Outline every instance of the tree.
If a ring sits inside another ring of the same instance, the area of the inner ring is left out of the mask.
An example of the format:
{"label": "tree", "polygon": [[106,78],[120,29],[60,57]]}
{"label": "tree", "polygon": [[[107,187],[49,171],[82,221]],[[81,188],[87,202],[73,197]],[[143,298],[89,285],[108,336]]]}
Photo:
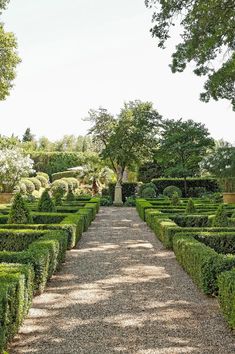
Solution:
{"label": "tree", "polygon": [[22,141],[23,142],[30,142],[34,141],[34,136],[31,132],[30,128],[27,128],[23,136]]}
{"label": "tree", "polygon": [[116,118],[110,114],[106,109],[101,108],[97,111],[93,110],[89,112],[90,117],[88,118],[93,125],[89,132],[93,137],[94,141],[102,142],[103,148],[101,154],[102,158],[110,162],[110,165],[116,175],[118,184],[122,182],[123,176],[125,169],[135,163],[139,163],[143,159],[151,154],[152,148],[156,141],[156,137],[159,127],[159,123],[161,119],[160,115],[153,108],[152,103],[137,101],[132,101],[125,103],[120,113]]}
{"label": "tree", "polygon": [[[17,45],[16,39],[13,33],[7,32],[4,31],[3,23],[0,23],[0,79],[1,77],[0,84],[0,100],[4,100],[9,94],[10,89],[13,87],[13,81],[16,75],[16,66],[20,63],[20,59],[16,51]],[[0,0],[0,15],[2,14],[2,10],[6,9],[7,4],[9,3],[9,0]]]}
{"label": "tree", "polygon": [[49,193],[48,189],[45,189],[40,198],[38,204],[38,211],[41,212],[55,212],[56,210],[55,205]]}
{"label": "tree", "polygon": [[169,177],[183,177],[185,180],[185,194],[187,194],[187,186],[186,177],[194,176],[200,173],[200,168],[199,164],[206,154],[208,149],[214,147],[214,140],[209,135],[208,131],[203,124],[195,122],[191,120],[184,121],[180,120],[165,120],[162,124],[162,130],[158,148],[156,152],[155,159],[159,159],[161,164],[167,166],[165,170],[165,175]]}
{"label": "tree", "polygon": [[199,76],[206,76],[207,80],[204,86],[205,92],[200,97],[202,101],[207,102],[212,98],[216,100],[221,99],[228,99],[232,104],[233,110],[235,110],[235,54],[234,50],[235,34],[235,11],[234,0],[171,0],[167,1],[159,0],[145,0],[146,6],[150,8],[156,8],[152,20],[154,24],[151,30],[153,37],[157,37],[159,41],[158,47],[164,48],[167,40],[170,36],[170,30],[180,19],[180,23],[183,29],[182,38],[182,42],[176,46],[176,50],[172,57],[173,58],[171,66],[172,72],[183,72],[189,62],[193,61],[196,65],[194,73]]}
{"label": "tree", "polygon": [[19,193],[15,195],[15,196],[10,210],[8,222],[10,224],[28,224],[33,223],[33,219],[29,209],[27,205],[25,200],[23,198],[20,193]]}

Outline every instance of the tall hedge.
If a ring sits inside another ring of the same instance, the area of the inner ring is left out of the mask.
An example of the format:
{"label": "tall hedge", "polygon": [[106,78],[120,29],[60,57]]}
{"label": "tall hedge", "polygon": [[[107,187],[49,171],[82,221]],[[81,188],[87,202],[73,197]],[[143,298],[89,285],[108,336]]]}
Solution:
{"label": "tall hedge", "polygon": [[[188,190],[192,188],[204,188],[208,192],[214,193],[219,191],[219,186],[217,180],[213,178],[187,178],[187,188]],[[169,186],[173,185],[181,189],[184,197],[184,179],[182,178],[156,178],[158,179],[153,179],[152,181],[156,186],[157,190],[159,194],[163,194],[164,189]]]}
{"label": "tall hedge", "polygon": [[84,153],[68,152],[31,152],[30,155],[34,162],[34,168],[38,171],[45,172],[50,176],[55,173],[67,170],[69,168],[79,166],[90,163],[90,164],[95,163],[99,160],[98,154],[89,152]]}

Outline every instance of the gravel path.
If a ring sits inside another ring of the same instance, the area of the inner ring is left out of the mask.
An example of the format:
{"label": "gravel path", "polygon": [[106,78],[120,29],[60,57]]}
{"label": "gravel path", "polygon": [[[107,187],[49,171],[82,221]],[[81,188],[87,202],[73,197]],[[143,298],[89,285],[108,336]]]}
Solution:
{"label": "gravel path", "polygon": [[235,337],[229,329],[219,311],[217,301],[207,297],[200,293],[187,275],[178,264],[172,252],[166,250],[144,223],[138,217],[135,210],[131,208],[103,208],[88,232],[84,234],[78,248],[68,252],[67,260],[61,271],[55,275],[48,285],[47,291],[42,295],[34,299],[34,303],[29,315],[10,349],[10,354],[71,354],[75,353],[88,354],[110,354],[115,353],[132,354],[172,354],[177,353],[224,354],[235,353]]}

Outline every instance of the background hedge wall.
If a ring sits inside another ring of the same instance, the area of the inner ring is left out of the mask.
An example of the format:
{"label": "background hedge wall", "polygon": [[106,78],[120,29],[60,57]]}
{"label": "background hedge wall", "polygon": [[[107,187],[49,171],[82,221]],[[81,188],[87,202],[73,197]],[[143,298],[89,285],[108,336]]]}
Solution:
{"label": "background hedge wall", "polygon": [[[218,192],[219,190],[219,186],[217,180],[212,178],[187,178],[187,189],[194,188],[205,188],[207,192],[212,192],[210,193]],[[182,178],[159,178],[157,179],[153,179],[152,182],[156,185],[158,193],[162,194],[165,188],[171,185],[173,185],[181,189],[182,193],[185,198],[184,187],[184,179]]]}
{"label": "background hedge wall", "polygon": [[[137,183],[123,183],[122,186],[122,194],[123,202],[125,202],[127,197],[129,197],[135,195],[137,185],[139,184]],[[109,196],[114,200],[115,183],[111,183],[110,185],[109,183],[109,189],[108,187],[109,192]]]}

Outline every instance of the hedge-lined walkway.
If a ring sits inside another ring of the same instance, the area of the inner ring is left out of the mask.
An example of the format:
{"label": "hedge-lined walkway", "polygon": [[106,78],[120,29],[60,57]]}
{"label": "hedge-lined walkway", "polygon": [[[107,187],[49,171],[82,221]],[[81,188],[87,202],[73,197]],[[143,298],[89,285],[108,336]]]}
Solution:
{"label": "hedge-lined walkway", "polygon": [[235,338],[229,330],[219,310],[216,300],[207,297],[200,293],[176,261],[172,252],[166,251],[148,228],[139,218],[133,208],[103,208],[88,232],[84,234],[78,248],[69,252],[66,263],[61,272],[54,276],[45,293],[34,299],[34,304],[29,316],[10,350],[10,354],[71,354],[75,353],[94,354],[130,353],[137,354],[170,354],[177,353],[224,354],[235,353]]}

